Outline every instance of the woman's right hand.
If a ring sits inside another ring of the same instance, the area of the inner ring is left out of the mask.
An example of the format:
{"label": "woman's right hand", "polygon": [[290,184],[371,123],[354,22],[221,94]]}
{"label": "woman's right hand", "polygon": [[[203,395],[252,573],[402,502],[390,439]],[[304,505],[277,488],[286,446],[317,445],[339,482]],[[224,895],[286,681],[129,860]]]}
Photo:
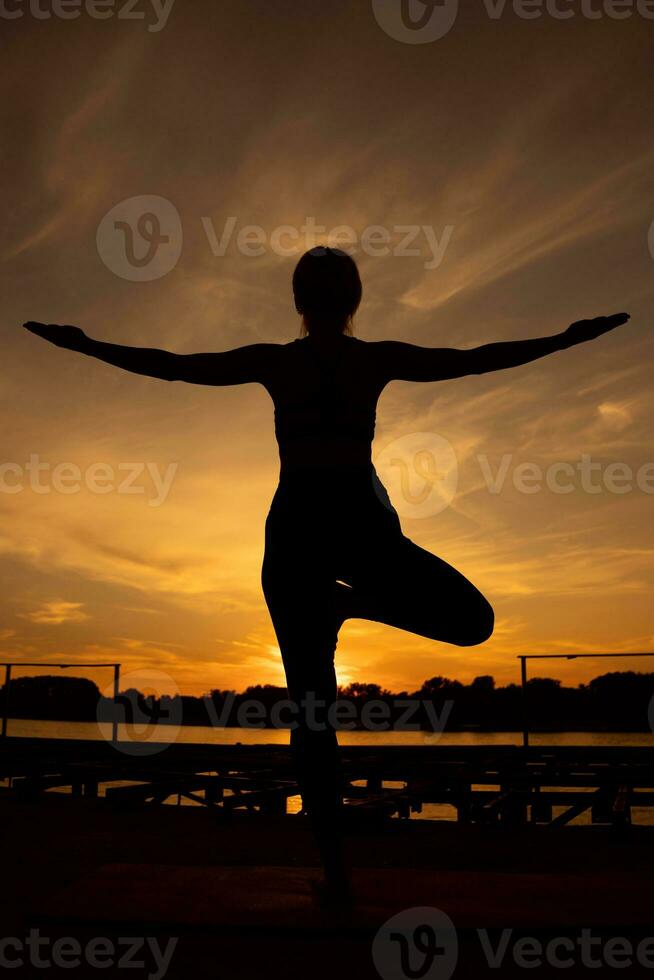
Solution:
{"label": "woman's right hand", "polygon": [[24,328],[59,347],[77,351],[83,351],[88,343],[88,338],[80,328],[68,325],[44,324],[39,322],[29,321],[23,324]]}
{"label": "woman's right hand", "polygon": [[630,315],[626,313],[620,313],[605,317],[599,317],[587,320],[576,321],[563,334],[567,347],[593,340],[625,323],[630,319]]}

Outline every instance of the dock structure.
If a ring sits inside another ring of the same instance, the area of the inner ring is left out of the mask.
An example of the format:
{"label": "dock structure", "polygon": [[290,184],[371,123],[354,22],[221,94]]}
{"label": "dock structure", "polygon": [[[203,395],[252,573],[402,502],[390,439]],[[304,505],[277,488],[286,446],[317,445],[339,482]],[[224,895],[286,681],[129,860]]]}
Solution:
{"label": "dock structure", "polygon": [[[405,938],[432,924],[432,912],[458,949],[455,977],[523,976],[512,955],[523,944],[565,942],[579,965],[580,937],[591,937],[596,958],[611,954],[617,937],[635,951],[652,945],[651,884],[654,867],[654,826],[628,825],[630,808],[654,803],[652,749],[427,746],[341,747],[348,784],[346,846],[356,900],[352,908],[324,909],[314,896],[321,865],[309,821],[287,806],[289,797],[298,794],[288,747],[278,745],[207,745],[176,742],[152,754],[130,755],[111,742],[10,738],[0,744],[0,805],[3,888],[0,895],[0,935],[40,937],[85,949],[102,937],[107,946],[119,950],[126,937],[147,937],[162,950],[176,942],[165,980],[220,976],[257,980],[308,974],[315,980],[407,976],[380,970],[399,945],[388,946],[389,923],[401,921]],[[459,821],[403,819],[432,802],[450,804]],[[500,969],[492,968],[486,951],[499,949],[508,934],[510,943]],[[537,975],[560,977],[560,964],[544,962]],[[572,819],[590,808],[594,823]],[[160,805],[186,798],[199,806]],[[570,975],[586,975],[583,962]]]}
{"label": "dock structure", "polygon": [[[430,746],[347,746],[340,748],[346,780],[346,810],[352,820],[408,818],[428,805],[450,805],[453,819],[466,824],[518,824],[564,825],[590,811],[591,822],[621,828],[630,823],[633,808],[654,808],[654,752],[646,747],[574,746],[457,746],[441,744]],[[99,797],[118,807],[141,806],[186,800],[214,809],[225,820],[237,809],[281,815],[287,812],[289,798],[299,795],[289,748],[283,745],[201,744],[178,742],[154,750],[149,742],[147,754],[133,754],[135,744],[104,741],[8,737],[0,745],[0,776],[11,793],[34,799],[51,790],[66,791],[74,796]]]}

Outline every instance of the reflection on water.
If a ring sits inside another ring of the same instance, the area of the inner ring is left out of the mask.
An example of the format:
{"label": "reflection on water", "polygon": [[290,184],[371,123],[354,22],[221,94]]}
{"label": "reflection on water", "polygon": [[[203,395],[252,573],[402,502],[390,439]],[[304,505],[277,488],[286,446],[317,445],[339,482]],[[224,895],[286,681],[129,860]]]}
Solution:
{"label": "reflection on water", "polygon": [[[132,726],[119,725],[119,738],[135,741],[199,743],[232,745],[273,744],[289,744],[289,730],[261,728],[254,729],[189,726],[180,727],[162,725]],[[394,745],[519,745],[522,741],[521,732],[487,732],[471,731],[435,733],[403,731],[373,732],[368,731],[340,731],[338,737],[341,745],[369,745],[373,746]],[[88,722],[48,721],[19,719],[10,719],[8,734],[26,737],[93,739],[111,738],[111,726]],[[531,734],[530,740],[533,745],[643,746],[654,747],[654,733],[559,732]]]}

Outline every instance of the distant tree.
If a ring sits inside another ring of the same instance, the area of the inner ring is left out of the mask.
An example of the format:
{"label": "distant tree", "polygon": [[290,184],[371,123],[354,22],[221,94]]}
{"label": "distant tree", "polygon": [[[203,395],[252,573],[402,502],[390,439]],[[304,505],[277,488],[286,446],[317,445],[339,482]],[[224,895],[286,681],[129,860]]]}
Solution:
{"label": "distant tree", "polygon": [[[95,719],[100,693],[96,684],[87,678],[64,675],[46,675],[34,677],[25,676],[15,678],[10,682],[9,701],[10,714],[14,717],[23,718],[35,718],[49,720],[68,720],[87,721]],[[0,692],[0,701],[4,708],[4,685]]]}
{"label": "distant tree", "polygon": [[495,689],[495,678],[491,675],[481,675],[474,678],[470,686],[472,690],[482,693],[492,693]]}
{"label": "distant tree", "polygon": [[[529,724],[535,730],[583,730],[650,731],[650,706],[654,697],[654,673],[608,672],[576,687],[564,687],[559,679],[535,677],[528,682],[526,703]],[[384,701],[391,706],[393,717],[401,718],[407,700],[431,702],[440,714],[448,702],[447,726],[450,730],[471,727],[500,731],[521,730],[525,705],[521,686],[516,683],[497,688],[492,675],[477,676],[469,685],[438,675],[425,681],[417,692],[395,694],[377,684],[354,682],[339,690],[339,697],[350,699],[360,712],[370,701]],[[210,725],[218,714],[230,726],[238,725],[238,708],[246,702],[256,701],[264,706],[264,716],[269,722],[274,706],[288,697],[286,688],[274,685],[251,685],[243,692],[215,689],[200,698],[188,695],[150,697],[133,688],[120,693],[126,721],[148,719],[151,723],[181,720],[182,725]],[[11,682],[9,704],[11,717],[82,721],[113,718],[115,711],[112,698],[102,698],[94,681],[66,674],[16,678]],[[421,707],[423,723],[429,725],[432,721],[423,703]],[[4,708],[5,690],[0,686],[0,708]],[[207,710],[207,698],[213,702],[212,711]],[[225,717],[225,705],[232,709]]]}
{"label": "distant tree", "polygon": [[382,689],[380,685],[369,683],[359,683],[353,682],[342,689],[342,697],[347,699],[364,701],[375,700],[380,700],[390,693]]}
{"label": "distant tree", "polygon": [[424,682],[418,694],[424,698],[440,698],[451,695],[462,690],[463,686],[460,682],[451,680],[440,676],[436,676]]}

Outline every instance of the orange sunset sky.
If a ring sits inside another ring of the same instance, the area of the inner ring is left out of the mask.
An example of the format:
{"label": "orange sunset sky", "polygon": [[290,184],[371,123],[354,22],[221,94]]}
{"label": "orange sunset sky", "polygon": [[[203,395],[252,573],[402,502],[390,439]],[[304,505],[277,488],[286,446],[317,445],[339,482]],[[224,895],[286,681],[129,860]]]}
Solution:
{"label": "orange sunset sky", "polygon": [[[76,324],[98,340],[183,351],[219,350],[259,341],[285,343],[300,333],[289,284],[295,261],[309,240],[300,230],[294,254],[279,255],[268,240],[280,225],[301,229],[309,218],[329,229],[422,225],[450,238],[436,268],[424,234],[412,256],[355,253],[366,290],[355,333],[365,340],[394,338],[432,346],[467,346],[559,332],[575,319],[628,310],[632,323],[599,341],[508,372],[437,384],[392,383],[380,399],[374,452],[419,431],[450,441],[458,460],[458,489],[449,507],[422,517],[405,516],[393,487],[405,534],[461,569],[488,596],[496,609],[496,633],[484,646],[461,650],[360,620],[344,625],[337,655],[339,682],[368,681],[403,691],[438,673],[465,681],[491,672],[501,684],[518,679],[516,653],[654,649],[654,468],[639,488],[635,474],[654,461],[652,346],[654,171],[652,130],[654,23],[639,16],[524,20],[510,11],[490,19],[481,3],[467,6],[448,35],[429,44],[404,44],[382,31],[369,2],[177,0],[163,29],[151,32],[145,20],[12,18],[2,24],[2,273],[3,317],[0,566],[0,651],[2,660],[121,661],[125,671],[155,667],[165,675],[165,688],[194,694],[257,683],[284,684],[279,654],[260,584],[264,522],[279,472],[270,401],[261,387],[204,388],[141,378],[44,343],[19,328],[26,319]],[[109,269],[95,242],[100,221],[118,203],[137,196],[162,196],[178,211],[183,231],[179,260],[167,274],[151,281],[131,281]],[[160,506],[148,472],[136,481],[143,493],[38,492],[20,472],[33,455],[50,466],[136,463],[177,469]],[[577,475],[571,493],[521,493],[514,485],[515,466],[579,462],[584,454],[598,464],[600,492],[588,493]],[[563,661],[544,671],[571,684],[610,669],[654,669],[644,661]],[[610,463],[625,463],[634,475],[630,492],[614,493],[601,483]],[[240,228],[260,225],[268,241],[260,256],[244,254],[235,241]],[[214,255],[206,226],[220,235],[231,217],[237,230],[224,255]],[[505,454],[511,457],[501,492],[488,491],[480,455],[495,475]]]}

